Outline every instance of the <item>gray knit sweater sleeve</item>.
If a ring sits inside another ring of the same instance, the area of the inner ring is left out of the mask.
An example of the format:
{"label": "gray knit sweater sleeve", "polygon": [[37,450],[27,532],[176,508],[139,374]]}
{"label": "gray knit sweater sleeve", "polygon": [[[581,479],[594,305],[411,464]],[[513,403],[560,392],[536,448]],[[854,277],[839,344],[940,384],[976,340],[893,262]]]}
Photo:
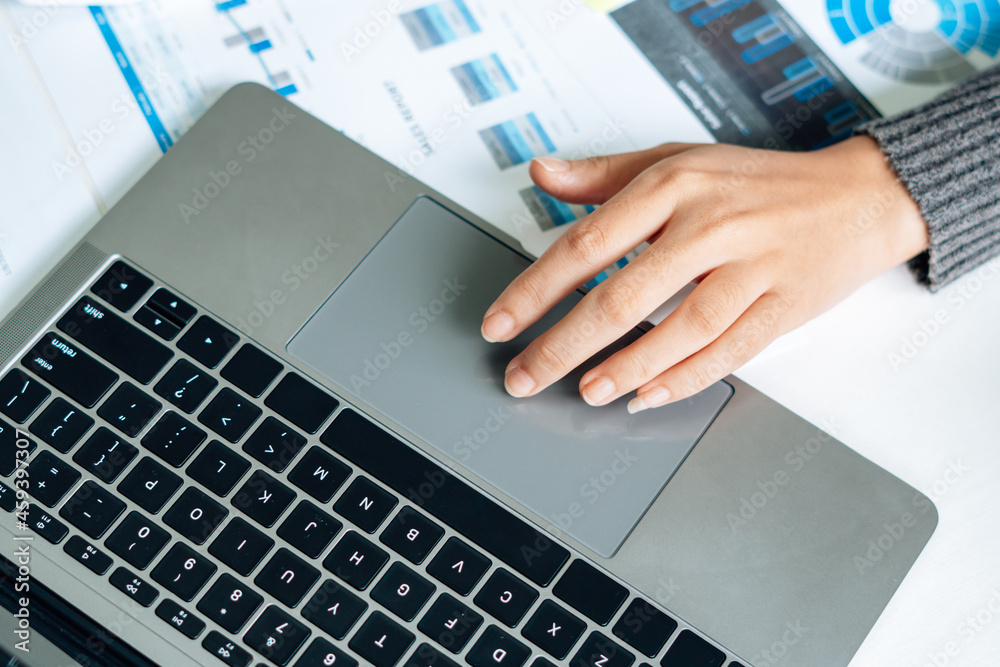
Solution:
{"label": "gray knit sweater sleeve", "polygon": [[872,121],[860,127],[858,131],[874,138],[917,203],[929,227],[930,249],[911,262],[921,281],[934,290],[1000,253],[1000,66],[974,76],[927,104],[894,117]]}

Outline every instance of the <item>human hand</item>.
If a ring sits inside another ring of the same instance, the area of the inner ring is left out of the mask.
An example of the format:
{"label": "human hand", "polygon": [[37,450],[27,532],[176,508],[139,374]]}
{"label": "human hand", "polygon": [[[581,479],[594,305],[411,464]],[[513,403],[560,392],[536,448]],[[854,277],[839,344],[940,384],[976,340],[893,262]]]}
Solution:
{"label": "human hand", "polygon": [[860,136],[812,153],[766,151],[727,145],[666,144],[645,151],[567,162],[545,158],[533,160],[529,173],[540,188],[562,201],[603,206],[571,227],[500,295],[484,316],[482,335],[490,342],[509,341],[539,319],[548,310],[595,275],[644,242],[651,243],[635,260],[590,291],[565,317],[527,346],[507,367],[504,386],[515,398],[536,394],[627,332],[692,280],[699,284],[674,312],[638,340],[582,375],[580,393],[590,405],[604,405],[637,388],[637,396],[627,404],[630,413],[688,398],[740,367],[777,338],[827,309],[869,279],[925,250],[928,244],[927,227],[917,206],[888,164],[874,140]]}

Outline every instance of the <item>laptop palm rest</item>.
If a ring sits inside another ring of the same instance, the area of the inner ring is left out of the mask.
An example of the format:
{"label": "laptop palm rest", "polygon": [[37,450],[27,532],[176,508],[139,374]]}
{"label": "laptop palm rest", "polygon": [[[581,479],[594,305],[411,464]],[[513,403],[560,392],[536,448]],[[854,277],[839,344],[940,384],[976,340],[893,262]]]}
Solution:
{"label": "laptop palm rest", "polygon": [[[597,363],[596,358],[535,398],[515,399],[505,393],[502,382],[504,366],[529,342],[570,310],[582,296],[576,292],[511,344],[489,345],[478,334],[482,317],[489,305],[529,261],[428,198],[419,198],[289,343],[288,352],[334,383],[344,393],[366,403],[439,450],[446,458],[474,473],[536,513],[544,521],[606,558],[613,556],[729,398],[733,388],[720,382],[687,401],[630,417],[623,398],[603,408],[588,407],[576,391],[583,371]],[[607,355],[639,335],[634,331]]]}

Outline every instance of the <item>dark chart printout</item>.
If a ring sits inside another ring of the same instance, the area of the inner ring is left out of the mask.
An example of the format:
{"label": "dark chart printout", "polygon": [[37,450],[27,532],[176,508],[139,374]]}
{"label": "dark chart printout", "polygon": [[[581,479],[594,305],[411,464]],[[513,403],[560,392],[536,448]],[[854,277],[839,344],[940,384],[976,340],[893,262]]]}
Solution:
{"label": "dark chart printout", "polygon": [[716,138],[720,142],[778,149],[814,150],[849,137],[853,127],[880,114],[782,8],[776,0],[636,0],[610,14],[615,21]]}

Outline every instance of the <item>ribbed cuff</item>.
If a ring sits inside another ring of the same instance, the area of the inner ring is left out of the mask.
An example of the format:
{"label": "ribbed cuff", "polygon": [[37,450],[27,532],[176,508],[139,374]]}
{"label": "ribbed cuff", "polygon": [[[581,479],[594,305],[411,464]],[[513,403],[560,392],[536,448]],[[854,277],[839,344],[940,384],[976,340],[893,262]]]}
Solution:
{"label": "ribbed cuff", "polygon": [[875,139],[918,205],[929,229],[930,243],[928,251],[910,261],[919,279],[934,291],[967,271],[1000,254],[1000,68],[994,68],[969,79],[927,104],[891,118],[875,120],[861,126],[858,131]]}

